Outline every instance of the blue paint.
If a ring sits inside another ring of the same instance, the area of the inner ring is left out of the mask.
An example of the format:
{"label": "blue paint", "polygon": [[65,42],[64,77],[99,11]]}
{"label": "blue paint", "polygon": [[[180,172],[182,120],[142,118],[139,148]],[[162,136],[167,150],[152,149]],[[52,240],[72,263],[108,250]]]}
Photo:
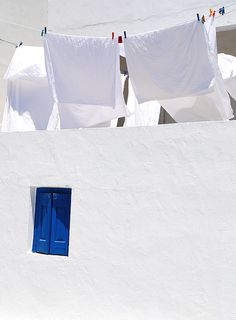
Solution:
{"label": "blue paint", "polygon": [[71,189],[67,188],[37,188],[36,199],[35,217],[34,234],[33,247],[32,251],[35,252],[47,254],[68,255],[69,243],[70,212],[71,202]]}

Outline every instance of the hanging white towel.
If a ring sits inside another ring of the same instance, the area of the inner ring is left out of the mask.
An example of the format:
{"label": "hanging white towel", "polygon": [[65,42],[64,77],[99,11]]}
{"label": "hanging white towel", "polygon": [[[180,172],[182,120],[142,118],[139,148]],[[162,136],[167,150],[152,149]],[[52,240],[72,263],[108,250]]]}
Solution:
{"label": "hanging white towel", "polygon": [[109,38],[95,38],[63,35],[47,33],[44,39],[45,54],[48,77],[54,100],[58,105],[60,117],[61,128],[73,128],[88,127],[109,121],[112,119],[126,115],[124,105],[120,75],[119,50],[118,43]]}
{"label": "hanging white towel", "polygon": [[54,106],[52,97],[49,88],[46,74],[43,48],[38,47],[20,46],[16,50],[8,69],[4,77],[7,81],[7,96],[2,125],[2,131],[20,131],[49,130],[56,129],[57,113],[56,106]]}
{"label": "hanging white towel", "polygon": [[[217,53],[216,30],[215,24],[213,18],[209,18],[204,25],[206,32],[208,48],[209,48],[209,58],[214,70],[215,76],[215,82],[211,92],[209,89],[209,93],[197,95],[193,96],[167,100],[159,101],[164,108],[172,117],[176,122],[190,122],[195,121],[216,120],[227,120],[233,117],[233,112],[230,104],[230,100],[227,92],[225,88],[225,84],[222,77],[218,64]],[[203,76],[205,76],[205,72],[203,70]]]}
{"label": "hanging white towel", "polygon": [[154,126],[158,125],[160,114],[160,104],[156,101],[151,101],[140,104],[138,102],[136,97],[134,93],[132,84],[130,80],[127,78],[127,80],[129,80],[128,89],[128,96],[127,107],[129,114],[130,115],[126,117],[125,124],[126,127],[149,126]]}
{"label": "hanging white towel", "polygon": [[229,55],[221,53],[222,54],[218,54],[218,62],[219,66],[224,82],[225,87],[234,100],[236,100],[236,57]]}
{"label": "hanging white towel", "polygon": [[115,86],[117,79],[117,62],[119,59],[119,50],[117,42],[107,38],[95,38],[63,35],[51,33],[47,33],[44,38],[44,42],[46,62],[47,71],[50,85],[52,86],[55,101],[61,103],[69,104],[104,106],[114,107],[115,103]]}
{"label": "hanging white towel", "polygon": [[72,104],[66,104],[58,103],[58,107],[60,120],[60,128],[63,129],[75,128],[96,127],[107,127],[114,126],[114,122],[109,121],[116,118],[123,117],[126,113],[125,108],[125,104],[122,91],[123,86],[120,80],[116,82],[115,101],[116,99],[115,107],[111,108],[106,106],[84,105]]}
{"label": "hanging white towel", "polygon": [[[226,120],[233,117],[232,109],[230,104],[230,100],[224,86],[222,77],[217,62],[216,32],[213,19],[208,19],[205,25],[197,22],[193,22],[186,25],[161,31],[154,35],[151,34],[153,49],[152,53],[149,57],[149,52],[143,52],[143,64],[142,69],[147,61],[149,65],[151,57],[155,57],[155,63],[153,63],[153,69],[149,66],[147,72],[151,73],[153,83],[157,88],[156,92],[160,93],[158,102],[163,106],[176,122],[181,122],[211,120]],[[178,85],[173,82],[179,82],[187,87],[194,88],[195,84],[199,81],[199,90],[193,91],[190,95],[186,90],[186,96],[180,97],[172,98],[173,94],[179,95],[174,91],[178,89]],[[170,87],[171,91],[169,99],[164,99],[161,91],[158,91],[159,87],[164,88],[168,88],[168,79],[170,79]],[[161,72],[164,79],[164,85],[159,75],[155,78],[155,72]],[[204,83],[205,79],[210,80],[212,76],[212,80],[205,86],[206,82]],[[125,41],[125,50],[129,39],[128,37]],[[135,42],[139,49],[138,38],[132,44]],[[185,34],[188,28],[190,29],[189,35]],[[131,76],[130,67],[129,59],[128,62],[129,71]],[[178,35],[181,29],[183,31],[182,35]],[[204,66],[203,60],[207,65],[207,69]],[[131,81],[136,81],[136,79],[131,77]],[[158,44],[160,49],[161,53],[158,52]],[[183,42],[183,50],[180,49]],[[185,41],[182,37],[186,38],[187,44]],[[173,40],[175,36],[177,41]],[[200,63],[198,63],[198,54]],[[166,35],[167,41],[164,40]],[[128,55],[126,51],[127,59]],[[164,74],[166,69],[166,75]],[[197,78],[191,76],[191,74]],[[133,50],[135,51],[134,45]]]}
{"label": "hanging white towel", "polygon": [[169,99],[173,98],[189,96],[207,92],[215,83],[215,73],[209,57],[209,51],[206,39],[206,33],[203,24],[197,21],[167,29],[134,36],[129,36],[124,40],[124,44],[129,73],[138,102],[141,103],[153,100]]}

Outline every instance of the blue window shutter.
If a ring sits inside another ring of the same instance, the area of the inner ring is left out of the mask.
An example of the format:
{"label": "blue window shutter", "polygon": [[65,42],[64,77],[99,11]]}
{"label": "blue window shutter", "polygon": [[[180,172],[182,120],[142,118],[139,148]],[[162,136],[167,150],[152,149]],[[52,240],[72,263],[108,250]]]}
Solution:
{"label": "blue window shutter", "polygon": [[70,214],[71,194],[61,193],[52,193],[52,212],[51,231],[50,254],[68,255],[69,239]]}
{"label": "blue window shutter", "polygon": [[44,193],[39,191],[41,190],[37,190],[36,199],[35,221],[34,230],[33,252],[45,253],[48,254],[50,249],[51,224],[51,212],[52,194],[50,193]]}

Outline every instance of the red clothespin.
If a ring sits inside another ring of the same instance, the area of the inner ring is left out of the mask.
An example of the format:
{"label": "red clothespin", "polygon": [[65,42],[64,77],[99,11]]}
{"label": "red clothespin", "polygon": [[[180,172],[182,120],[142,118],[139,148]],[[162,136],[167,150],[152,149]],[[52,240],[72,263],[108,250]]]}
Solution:
{"label": "red clothespin", "polygon": [[204,14],[201,19],[201,22],[204,24],[206,21]]}
{"label": "red clothespin", "polygon": [[114,40],[115,33],[113,31],[112,34],[112,40]]}
{"label": "red clothespin", "polygon": [[123,43],[123,41],[122,36],[118,36],[118,42],[119,44]]}
{"label": "red clothespin", "polygon": [[216,11],[214,9],[212,16],[215,17]]}

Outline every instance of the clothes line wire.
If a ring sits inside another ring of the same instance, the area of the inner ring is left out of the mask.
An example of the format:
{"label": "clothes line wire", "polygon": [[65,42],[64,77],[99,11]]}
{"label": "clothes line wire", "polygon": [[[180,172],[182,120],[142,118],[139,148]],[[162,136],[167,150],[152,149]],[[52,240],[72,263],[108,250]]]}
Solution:
{"label": "clothes line wire", "polygon": [[17,44],[13,42],[0,38],[0,41],[11,45],[17,46]]}
{"label": "clothes line wire", "polygon": [[[0,42],[3,42],[16,47],[20,46],[22,43],[21,41],[20,44],[15,43],[5,39],[1,38],[0,37]],[[218,14],[220,15],[215,16],[215,19],[221,18],[222,17],[235,11],[236,11],[236,7],[235,9],[228,11],[226,11],[224,15]],[[225,8],[226,9],[236,6],[235,0],[234,2],[228,5],[224,6]],[[187,20],[183,22],[181,22],[181,24],[190,22],[194,20],[195,19],[190,19],[192,20]],[[41,32],[42,30],[31,28],[27,28],[38,32]],[[208,13],[206,16],[205,14],[206,20],[209,19]],[[215,11],[218,13],[219,8]],[[6,22],[8,21],[3,21]],[[21,26],[20,24],[19,26]]]}

